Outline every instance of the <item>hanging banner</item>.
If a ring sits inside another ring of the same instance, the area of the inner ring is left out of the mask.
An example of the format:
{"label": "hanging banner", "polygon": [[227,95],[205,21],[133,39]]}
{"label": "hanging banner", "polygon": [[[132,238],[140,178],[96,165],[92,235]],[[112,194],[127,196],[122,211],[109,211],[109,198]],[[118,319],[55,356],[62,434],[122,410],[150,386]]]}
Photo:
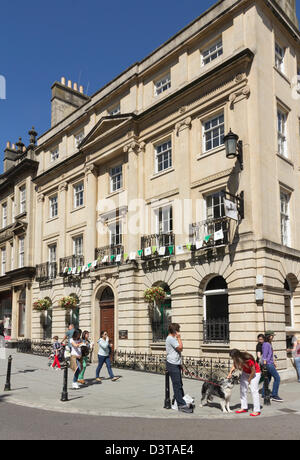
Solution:
{"label": "hanging banner", "polygon": [[160,256],[164,256],[166,252],[166,247],[160,247],[159,250],[159,254]]}
{"label": "hanging banner", "polygon": [[184,254],[184,250],[182,245],[178,245],[180,246],[176,246],[176,254]]}
{"label": "hanging banner", "polygon": [[225,212],[226,217],[238,221],[239,219],[238,213],[237,204],[230,200],[224,198]]}
{"label": "hanging banner", "polygon": [[222,229],[220,229],[220,230],[214,233],[214,241],[216,241],[223,240],[224,238],[224,234]]}

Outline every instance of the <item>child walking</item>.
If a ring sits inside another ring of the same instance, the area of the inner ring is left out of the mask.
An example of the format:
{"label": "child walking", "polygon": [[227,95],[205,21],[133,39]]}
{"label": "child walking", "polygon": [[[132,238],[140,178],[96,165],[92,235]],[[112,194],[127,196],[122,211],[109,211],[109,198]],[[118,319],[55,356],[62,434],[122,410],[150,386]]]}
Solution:
{"label": "child walking", "polygon": [[59,369],[61,369],[60,363],[59,360],[60,353],[62,349],[61,342],[60,344],[58,336],[54,336],[53,339],[53,345],[54,361],[52,365],[53,370],[57,365],[58,370]]}

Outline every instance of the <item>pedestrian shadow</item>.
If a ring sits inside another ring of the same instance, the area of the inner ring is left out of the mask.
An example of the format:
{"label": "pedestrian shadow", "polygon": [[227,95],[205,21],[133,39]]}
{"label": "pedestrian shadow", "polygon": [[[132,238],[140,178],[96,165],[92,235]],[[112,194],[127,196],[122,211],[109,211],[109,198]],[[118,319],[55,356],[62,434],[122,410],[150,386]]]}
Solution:
{"label": "pedestrian shadow", "polygon": [[18,371],[19,375],[21,372],[22,374],[31,373],[38,371],[40,369],[30,369],[26,370]]}
{"label": "pedestrian shadow", "polygon": [[5,402],[4,399],[10,396],[8,395],[10,394],[2,394],[4,395],[0,395],[0,403],[3,402]]}

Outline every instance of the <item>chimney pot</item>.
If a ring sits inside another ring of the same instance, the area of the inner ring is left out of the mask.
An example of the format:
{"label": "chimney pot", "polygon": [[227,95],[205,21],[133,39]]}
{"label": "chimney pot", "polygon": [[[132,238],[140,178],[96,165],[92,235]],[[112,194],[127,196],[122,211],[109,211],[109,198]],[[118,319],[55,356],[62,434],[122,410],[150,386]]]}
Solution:
{"label": "chimney pot", "polygon": [[78,91],[78,84],[76,83],[73,84],[73,89],[77,91]]}
{"label": "chimney pot", "polygon": [[9,140],[6,145],[6,147],[10,149],[11,148],[11,144]]}
{"label": "chimney pot", "polygon": [[66,84],[66,79],[67,78],[63,77],[61,79],[61,84],[65,86]]}
{"label": "chimney pot", "polygon": [[82,93],[83,95],[84,89],[82,85],[81,84],[79,88],[80,93]]}
{"label": "chimney pot", "polygon": [[72,88],[72,81],[70,80],[68,80],[68,87],[71,88]]}

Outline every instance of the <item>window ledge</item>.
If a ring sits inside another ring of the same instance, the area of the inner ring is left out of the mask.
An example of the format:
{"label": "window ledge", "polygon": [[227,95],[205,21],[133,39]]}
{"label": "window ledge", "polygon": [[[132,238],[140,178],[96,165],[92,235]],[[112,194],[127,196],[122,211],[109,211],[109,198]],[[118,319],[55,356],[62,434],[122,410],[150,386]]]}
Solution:
{"label": "window ledge", "polygon": [[80,206],[71,210],[70,212],[73,213],[80,210],[85,209],[85,205],[81,205],[83,206]]}
{"label": "window ledge", "polygon": [[175,171],[174,167],[170,167],[172,168],[169,168],[163,171],[157,172],[159,173],[155,173],[151,176],[150,180],[154,180],[155,179],[171,172],[174,172]]}
{"label": "window ledge", "polygon": [[50,218],[45,222],[48,223],[49,223],[59,219],[59,217],[57,216]]}
{"label": "window ledge", "polygon": [[225,151],[225,146],[223,145],[218,147],[217,147],[207,152],[201,153],[196,157],[197,160],[201,160],[202,159],[210,156],[222,151]]}
{"label": "window ledge", "polygon": [[291,86],[291,83],[288,77],[280,70],[275,66],[273,66],[273,67],[280,76]]}
{"label": "window ledge", "polygon": [[110,192],[106,198],[108,199],[116,195],[123,193],[125,191],[124,188],[120,188],[122,189],[119,189],[113,192]]}
{"label": "window ledge", "polygon": [[150,344],[150,348],[153,350],[161,350],[166,351],[166,346],[165,342],[159,342],[157,343],[152,343]]}
{"label": "window ledge", "polygon": [[209,342],[211,343],[202,344],[201,348],[204,349],[230,349],[230,344],[228,343],[229,344],[224,343],[220,343],[216,342],[217,343]]}
{"label": "window ledge", "polygon": [[279,153],[275,154],[281,159],[286,162],[291,166],[294,168],[294,163],[288,158],[284,156]]}

